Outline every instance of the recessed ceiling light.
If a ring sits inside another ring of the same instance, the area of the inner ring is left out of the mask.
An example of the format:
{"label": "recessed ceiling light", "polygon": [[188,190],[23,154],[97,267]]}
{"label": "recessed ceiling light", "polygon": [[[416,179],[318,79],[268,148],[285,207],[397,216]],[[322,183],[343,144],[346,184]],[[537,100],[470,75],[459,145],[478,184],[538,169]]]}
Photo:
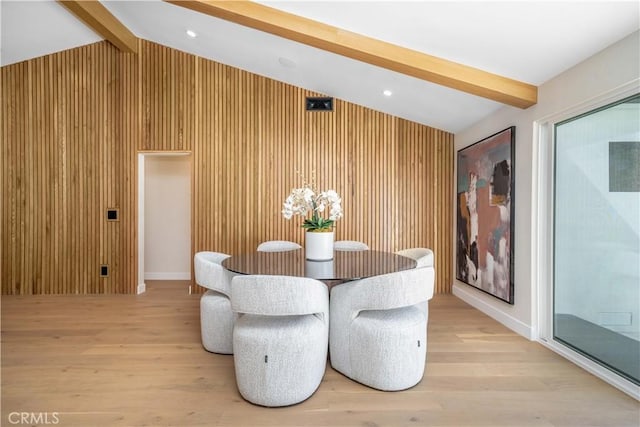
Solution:
{"label": "recessed ceiling light", "polygon": [[288,68],[294,68],[298,65],[292,60],[284,57],[280,57],[279,56],[278,61],[283,67]]}
{"label": "recessed ceiling light", "polygon": [[194,31],[190,30],[187,30],[186,33],[189,37],[193,38],[197,37],[197,35]]}
{"label": "recessed ceiling light", "polygon": [[387,89],[388,90],[384,90],[383,93],[385,96],[390,97],[392,95],[392,91]]}

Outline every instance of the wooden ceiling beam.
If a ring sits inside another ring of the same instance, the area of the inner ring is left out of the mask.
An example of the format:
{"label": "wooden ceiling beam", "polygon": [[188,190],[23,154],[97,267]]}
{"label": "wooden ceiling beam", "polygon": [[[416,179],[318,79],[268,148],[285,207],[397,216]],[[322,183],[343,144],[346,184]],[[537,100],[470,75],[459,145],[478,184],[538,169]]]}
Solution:
{"label": "wooden ceiling beam", "polygon": [[164,0],[169,3],[285,38],[380,67],[512,106],[523,108],[527,108],[537,103],[537,87],[533,85],[395,45],[328,25],[250,1],[173,0]]}
{"label": "wooden ceiling beam", "polygon": [[138,45],[138,38],[123,24],[103,5],[97,0],[57,0],[60,3],[92,29],[122,51],[129,53],[137,53]]}

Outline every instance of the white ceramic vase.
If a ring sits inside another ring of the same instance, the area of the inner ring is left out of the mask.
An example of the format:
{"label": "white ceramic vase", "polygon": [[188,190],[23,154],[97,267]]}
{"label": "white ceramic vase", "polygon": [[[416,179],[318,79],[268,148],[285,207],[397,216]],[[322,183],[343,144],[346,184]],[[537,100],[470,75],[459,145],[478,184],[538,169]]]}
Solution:
{"label": "white ceramic vase", "polygon": [[334,260],[321,261],[317,261],[305,260],[305,277],[321,280],[329,280],[333,279],[334,275]]}
{"label": "white ceramic vase", "polygon": [[306,231],[305,244],[305,249],[306,259],[314,261],[324,261],[333,259],[334,232],[318,232]]}

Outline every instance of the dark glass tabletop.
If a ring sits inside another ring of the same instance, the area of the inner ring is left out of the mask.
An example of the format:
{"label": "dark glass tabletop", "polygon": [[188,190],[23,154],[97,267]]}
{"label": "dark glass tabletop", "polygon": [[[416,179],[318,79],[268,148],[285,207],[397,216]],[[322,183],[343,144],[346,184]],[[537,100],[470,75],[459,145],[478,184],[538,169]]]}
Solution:
{"label": "dark glass tabletop", "polygon": [[308,277],[320,280],[338,280],[342,281],[353,280],[395,272],[414,268],[417,264],[413,259],[387,252],[369,250],[363,251],[334,251],[334,259],[329,261],[310,261],[305,259],[305,253],[304,248],[292,251],[280,252],[255,252],[231,256],[222,262],[222,266],[234,273],[258,275],[278,275]]}

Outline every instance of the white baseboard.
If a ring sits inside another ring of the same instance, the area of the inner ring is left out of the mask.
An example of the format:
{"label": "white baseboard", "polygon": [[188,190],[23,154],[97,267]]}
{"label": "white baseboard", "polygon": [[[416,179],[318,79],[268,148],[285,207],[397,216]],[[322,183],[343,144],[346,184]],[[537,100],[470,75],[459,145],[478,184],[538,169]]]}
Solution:
{"label": "white baseboard", "polygon": [[487,303],[474,294],[473,290],[467,288],[454,283],[452,290],[453,295],[459,298],[507,327],[522,336],[530,340],[534,340],[533,328],[530,326],[511,316]]}
{"label": "white baseboard", "polygon": [[145,272],[144,276],[145,280],[191,280],[191,272]]}
{"label": "white baseboard", "polygon": [[137,289],[137,294],[141,294],[145,292],[146,292],[146,285],[144,282],[140,284],[138,284]]}

